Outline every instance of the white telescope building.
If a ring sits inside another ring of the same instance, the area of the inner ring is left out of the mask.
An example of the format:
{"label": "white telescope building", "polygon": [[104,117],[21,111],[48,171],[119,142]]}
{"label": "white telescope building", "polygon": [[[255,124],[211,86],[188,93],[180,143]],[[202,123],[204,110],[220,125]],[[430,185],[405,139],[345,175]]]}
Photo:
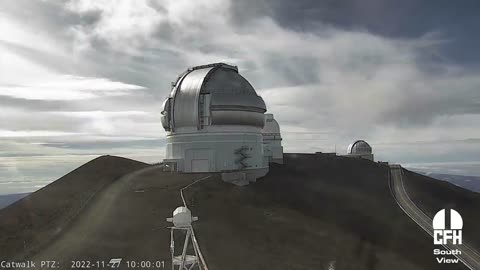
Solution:
{"label": "white telescope building", "polygon": [[372,148],[366,141],[362,140],[358,140],[348,146],[347,151],[347,156],[349,157],[353,157],[367,159],[373,161],[374,161],[374,156],[372,150]]}
{"label": "white telescope building", "polygon": [[[172,85],[172,90],[169,96],[164,102],[162,114],[162,125],[167,132],[166,143],[166,157],[164,161],[164,168],[171,171],[186,172],[222,172],[222,178],[227,181],[245,184],[265,175],[268,171],[269,157],[265,155],[262,131],[265,125],[265,117],[266,107],[264,101],[256,92],[249,82],[238,73],[237,67],[221,63],[192,67],[180,75]],[[277,148],[275,158],[279,159]],[[280,138],[279,127],[277,137]]]}
{"label": "white telescope building", "polygon": [[265,122],[263,130],[262,128],[262,132],[264,143],[264,152],[266,157],[268,158],[269,162],[283,164],[283,148],[281,144],[282,139],[281,137],[279,124],[274,118],[273,114],[265,114]]}

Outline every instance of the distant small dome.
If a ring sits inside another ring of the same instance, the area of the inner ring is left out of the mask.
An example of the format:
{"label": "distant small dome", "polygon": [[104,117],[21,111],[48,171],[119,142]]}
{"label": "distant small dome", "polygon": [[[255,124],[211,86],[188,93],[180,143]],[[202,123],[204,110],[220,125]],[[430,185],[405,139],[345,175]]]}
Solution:
{"label": "distant small dome", "polygon": [[362,140],[358,140],[348,146],[347,153],[350,154],[371,154],[372,152],[372,148],[366,141]]}
{"label": "distant small dome", "polygon": [[271,135],[269,134],[276,135],[280,135],[280,127],[277,121],[274,119],[273,114],[265,114],[265,124],[262,130],[262,134],[267,135]]}

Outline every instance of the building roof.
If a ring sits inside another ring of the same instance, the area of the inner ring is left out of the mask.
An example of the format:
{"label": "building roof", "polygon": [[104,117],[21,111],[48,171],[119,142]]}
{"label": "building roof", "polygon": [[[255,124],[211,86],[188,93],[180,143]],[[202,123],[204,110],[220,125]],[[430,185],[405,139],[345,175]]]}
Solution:
{"label": "building roof", "polygon": [[262,130],[262,134],[275,135],[280,135],[280,127],[278,123],[274,118],[273,114],[265,114],[265,124]]}
{"label": "building roof", "polygon": [[[211,125],[251,125],[261,127],[264,125],[264,118],[263,113],[267,110],[263,100],[248,81],[238,73],[237,67],[221,63],[217,63],[190,68],[179,76],[174,84],[170,97],[170,108],[164,104],[164,113],[169,110],[171,124],[175,127],[183,127],[200,126],[200,121],[202,107],[200,103],[205,102],[209,102],[211,115]],[[208,95],[208,101],[202,100],[202,95]]]}
{"label": "building roof", "polygon": [[347,150],[347,154],[370,154],[372,153],[372,149],[371,147],[366,141],[362,140],[358,140],[348,146]]}

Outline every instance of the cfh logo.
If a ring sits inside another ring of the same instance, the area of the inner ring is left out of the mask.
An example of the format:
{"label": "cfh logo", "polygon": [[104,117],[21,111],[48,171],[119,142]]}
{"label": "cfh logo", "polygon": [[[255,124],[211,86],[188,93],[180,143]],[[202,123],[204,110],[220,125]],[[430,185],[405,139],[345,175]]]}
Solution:
{"label": "cfh logo", "polygon": [[436,213],[433,220],[434,238],[434,244],[438,245],[447,244],[447,240],[451,239],[453,244],[462,244],[462,233],[463,221],[461,215],[456,211],[452,209],[450,210],[449,221],[449,228],[446,228],[448,223],[446,217],[446,211],[447,210],[443,209]]}

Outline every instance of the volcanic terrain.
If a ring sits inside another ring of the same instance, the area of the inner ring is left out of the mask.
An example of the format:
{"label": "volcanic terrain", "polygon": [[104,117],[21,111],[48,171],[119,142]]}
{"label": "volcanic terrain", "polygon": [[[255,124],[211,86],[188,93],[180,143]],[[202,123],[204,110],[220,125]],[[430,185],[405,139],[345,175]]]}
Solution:
{"label": "volcanic terrain", "polygon": [[[113,258],[121,258],[125,261],[165,261],[165,267],[170,269],[170,224],[166,220],[175,208],[183,204],[179,190],[198,179],[210,175],[207,179],[198,182],[185,190],[187,204],[199,221],[193,223],[197,238],[210,270],[220,269],[327,269],[332,266],[336,269],[467,269],[462,265],[439,266],[432,255],[433,240],[403,213],[393,198],[389,186],[389,166],[365,160],[319,154],[285,154],[285,165],[272,164],[267,176],[245,187],[240,187],[221,181],[219,174],[182,174],[164,172],[161,165],[154,166],[114,156],[102,156],[82,166],[40,190],[22,199],[0,211],[0,260],[56,260],[61,269],[70,269],[72,260],[107,261]],[[480,195],[430,178],[406,171],[406,187],[413,200],[425,211],[431,214],[446,206],[457,208],[464,218],[465,230],[464,235],[473,243],[479,243],[480,235],[472,229],[480,225],[474,211],[479,208]],[[128,269],[123,262],[120,269]]]}

